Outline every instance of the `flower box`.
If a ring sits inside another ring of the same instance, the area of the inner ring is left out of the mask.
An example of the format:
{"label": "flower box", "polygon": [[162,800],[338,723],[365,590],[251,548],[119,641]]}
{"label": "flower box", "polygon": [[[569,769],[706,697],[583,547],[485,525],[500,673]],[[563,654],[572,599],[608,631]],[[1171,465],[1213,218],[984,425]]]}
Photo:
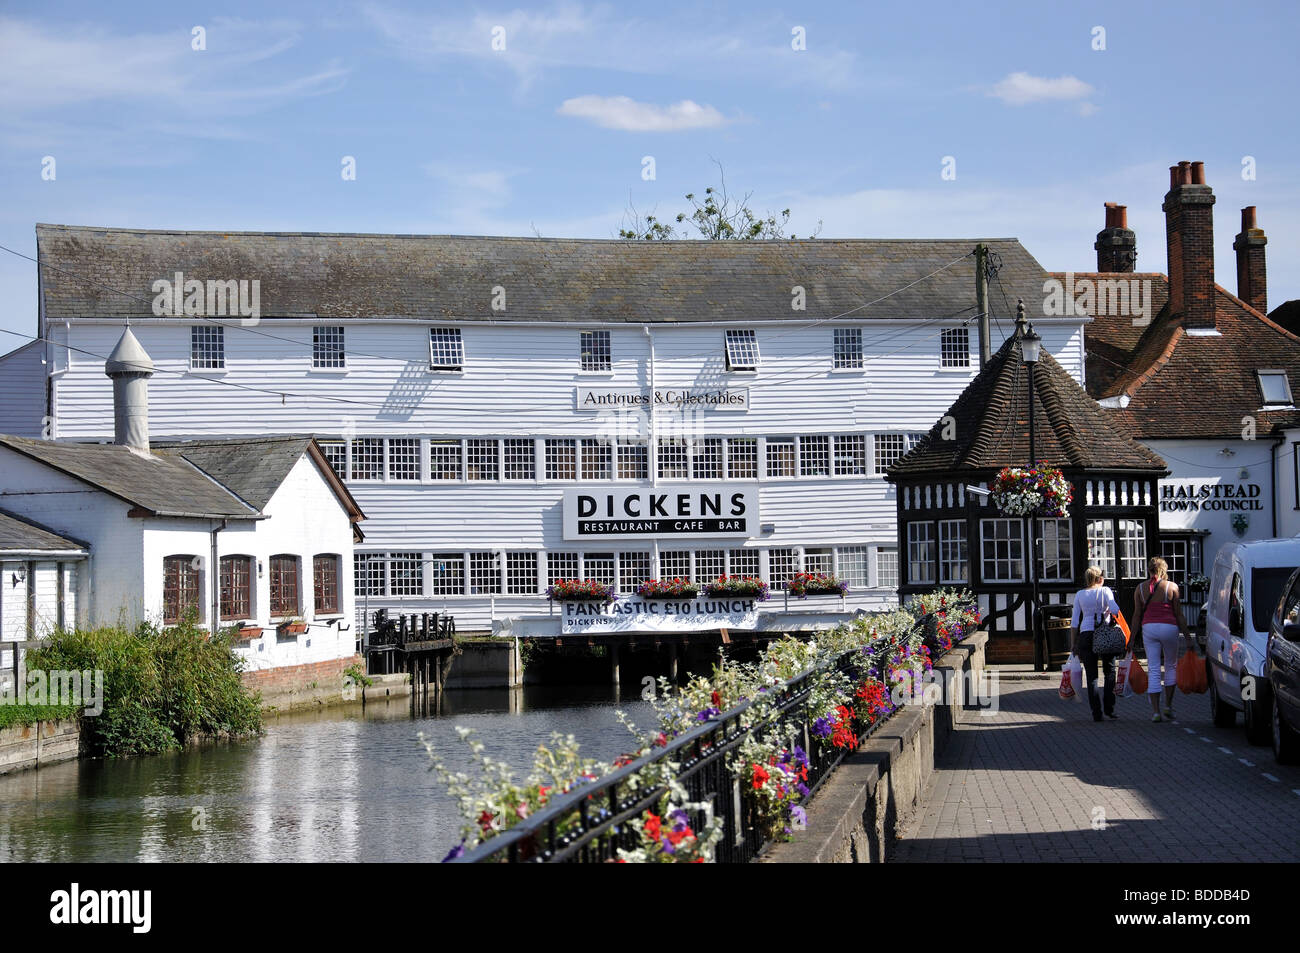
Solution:
{"label": "flower box", "polygon": [[846,596],[848,589],[847,583],[832,575],[824,574],[796,573],[788,586],[789,593],[801,599],[811,596],[821,595]]}
{"label": "flower box", "polygon": [[698,584],[681,579],[669,580],[646,580],[636,587],[636,594],[645,599],[693,599],[699,596],[701,590]]}
{"label": "flower box", "polygon": [[1011,467],[1003,468],[989,485],[993,504],[1005,515],[1022,517],[1034,515],[1057,518],[1069,516],[1068,508],[1072,500],[1072,486],[1060,470],[1041,461],[1031,468]]}
{"label": "flower box", "polygon": [[235,638],[239,640],[249,640],[260,637],[264,631],[260,626],[252,625],[240,625],[236,632]]}
{"label": "flower box", "polygon": [[305,622],[298,620],[292,620],[281,623],[277,625],[277,633],[281,636],[295,636],[305,632],[308,626]]}
{"label": "flower box", "polygon": [[597,602],[612,603],[618,599],[613,586],[592,580],[557,580],[548,587],[546,594],[549,600],[560,602]]}
{"label": "flower box", "polygon": [[704,594],[709,597],[750,597],[755,598],[759,601],[765,601],[770,598],[769,584],[764,581],[755,577],[720,576],[715,580],[704,585]]}

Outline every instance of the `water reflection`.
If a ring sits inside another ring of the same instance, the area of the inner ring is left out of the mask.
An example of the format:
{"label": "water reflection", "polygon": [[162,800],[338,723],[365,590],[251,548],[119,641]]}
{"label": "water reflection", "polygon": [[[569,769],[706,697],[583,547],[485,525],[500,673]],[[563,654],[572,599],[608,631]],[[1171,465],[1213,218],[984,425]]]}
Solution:
{"label": "water reflection", "polygon": [[438,861],[455,841],[460,822],[453,803],[427,769],[428,761],[414,736],[423,729],[449,768],[467,771],[470,762],[454,730],[457,725],[473,728],[490,756],[526,773],[535,747],[555,732],[577,735],[587,755],[608,760],[630,747],[631,738],[613,715],[620,708],[637,722],[648,722],[648,706],[638,700],[617,702],[612,688],[532,688],[445,692],[438,713],[411,719],[408,699],[400,699],[353,709],[270,719],[265,737],[248,743],[211,745],[181,753],[153,757],[68,763],[0,778],[0,862],[77,861]]}

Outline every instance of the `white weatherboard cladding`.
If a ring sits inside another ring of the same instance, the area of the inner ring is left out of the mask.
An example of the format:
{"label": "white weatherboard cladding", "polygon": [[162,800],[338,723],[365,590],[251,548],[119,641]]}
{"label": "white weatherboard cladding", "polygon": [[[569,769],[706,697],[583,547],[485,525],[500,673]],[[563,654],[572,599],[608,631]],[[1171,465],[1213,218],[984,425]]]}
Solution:
{"label": "white weatherboard cladding", "polygon": [[1297,486],[1297,454],[1300,449],[1300,429],[1284,431],[1282,442],[1277,450],[1277,482],[1278,536],[1287,537],[1300,535],[1300,490]]}
{"label": "white weatherboard cladding", "polygon": [[[21,641],[27,639],[27,586],[24,578],[27,564],[18,561],[0,562],[0,626],[0,641]],[[18,584],[13,584],[16,577]],[[0,667],[5,667],[2,661]]]}

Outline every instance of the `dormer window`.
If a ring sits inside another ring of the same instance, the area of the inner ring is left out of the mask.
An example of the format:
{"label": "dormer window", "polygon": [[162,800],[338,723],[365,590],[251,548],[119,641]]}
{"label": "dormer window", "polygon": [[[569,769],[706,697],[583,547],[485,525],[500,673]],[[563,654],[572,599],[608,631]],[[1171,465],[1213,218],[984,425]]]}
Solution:
{"label": "dormer window", "polygon": [[461,371],[464,363],[464,351],[460,328],[445,328],[435,327],[430,329],[430,369],[438,371]]}
{"label": "dormer window", "polygon": [[755,371],[759,362],[760,356],[755,331],[751,329],[729,330],[725,331],[726,359],[727,369],[734,371]]}
{"label": "dormer window", "polygon": [[1257,375],[1264,407],[1288,407],[1292,405],[1293,399],[1286,370],[1257,370]]}

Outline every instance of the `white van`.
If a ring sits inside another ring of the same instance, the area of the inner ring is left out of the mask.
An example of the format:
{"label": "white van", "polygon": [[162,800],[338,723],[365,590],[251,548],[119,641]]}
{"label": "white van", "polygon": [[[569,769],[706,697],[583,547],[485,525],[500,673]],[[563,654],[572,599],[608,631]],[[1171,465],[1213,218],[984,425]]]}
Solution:
{"label": "white van", "polygon": [[1244,713],[1247,733],[1252,744],[1268,744],[1271,736],[1271,716],[1267,662],[1267,643],[1270,623],[1285,583],[1300,563],[1300,537],[1225,544],[1216,555],[1205,612],[1206,660],[1211,709],[1216,726],[1233,727],[1238,710]]}

